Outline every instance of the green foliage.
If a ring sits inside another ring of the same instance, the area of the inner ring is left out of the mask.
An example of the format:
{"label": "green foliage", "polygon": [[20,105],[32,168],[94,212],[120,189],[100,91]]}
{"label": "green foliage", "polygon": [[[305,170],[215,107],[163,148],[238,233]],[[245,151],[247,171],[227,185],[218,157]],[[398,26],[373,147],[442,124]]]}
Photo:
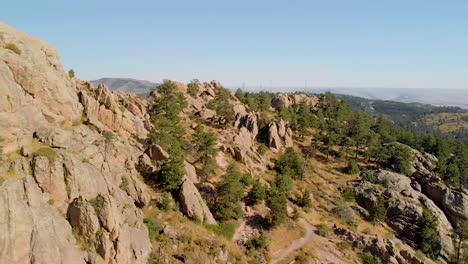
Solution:
{"label": "green foliage", "polygon": [[255,251],[260,250],[266,249],[268,245],[268,240],[265,234],[262,233],[258,238],[251,240],[247,241],[246,245],[247,251],[247,255],[252,256],[253,256]]}
{"label": "green foliage", "polygon": [[199,91],[198,82],[199,84],[198,80],[193,80],[187,85],[188,89],[188,93],[192,96],[193,96],[193,97],[197,95]]}
{"label": "green foliage", "polygon": [[68,72],[68,74],[70,78],[74,78],[75,77],[75,73],[73,69],[70,69]]}
{"label": "green foliage", "polygon": [[157,179],[160,183],[164,189],[169,191],[178,189],[182,183],[185,172],[183,160],[179,158],[170,158],[172,159],[162,165],[161,168],[157,174]]}
{"label": "green foliage", "polygon": [[270,191],[269,196],[267,201],[267,205],[270,209],[270,214],[268,220],[268,221],[271,227],[275,227],[280,225],[281,224],[286,220],[287,216],[287,193],[281,191],[273,187]]}
{"label": "green foliage", "polygon": [[381,149],[384,159],[382,163],[386,166],[391,168],[398,172],[409,176],[411,172],[410,170],[412,162],[414,158],[411,153],[407,146],[400,144],[387,144]]}
{"label": "green foliage", "polygon": [[105,131],[103,134],[104,138],[106,143],[108,144],[112,143],[115,138],[115,136],[112,132],[108,131]]}
{"label": "green foliage", "polygon": [[345,172],[348,174],[353,175],[351,174],[356,174],[360,173],[360,170],[358,165],[356,161],[354,160],[352,160],[345,169]]}
{"label": "green foliage", "polygon": [[258,204],[259,203],[266,198],[266,189],[264,185],[257,180],[253,182],[253,184],[252,188],[250,191],[248,195],[249,200],[251,200],[254,204]]}
{"label": "green foliage", "polygon": [[355,201],[355,197],[353,192],[351,188],[347,188],[342,194],[343,195],[341,195],[344,201],[349,202],[353,202]]}
{"label": "green foliage", "polygon": [[302,179],[303,177],[303,172],[304,162],[297,154],[294,150],[293,148],[287,148],[285,152],[282,155],[276,162],[275,168],[278,173],[278,174],[287,175],[294,179]]}
{"label": "green foliage", "polygon": [[310,208],[312,204],[311,198],[311,194],[310,191],[306,191],[298,202],[298,205],[304,208]]}
{"label": "green foliage", "polygon": [[243,102],[244,98],[244,93],[241,88],[238,88],[235,93],[235,96],[239,101]]}
{"label": "green foliage", "polygon": [[143,221],[146,226],[148,230],[150,240],[153,241],[158,238],[161,233],[163,229],[162,225],[161,225],[152,219],[150,218],[145,218]]}
{"label": "green foliage", "polygon": [[5,45],[4,48],[5,48],[12,51],[18,55],[21,55],[22,52],[21,51],[16,45],[17,44],[11,43],[9,43]]}
{"label": "green foliage", "polygon": [[468,263],[468,220],[464,220],[462,223],[458,224],[456,228],[453,231],[452,235],[454,247],[454,253],[452,257],[452,263],[458,264],[467,263]]}
{"label": "green foliage", "polygon": [[122,183],[121,181],[120,187],[121,189],[127,192],[129,191],[129,181],[127,176],[123,176],[122,179]]}
{"label": "green foliage", "polygon": [[343,201],[338,201],[336,208],[334,210],[335,214],[346,224],[350,226],[354,226],[356,225],[356,221],[353,210]]}
{"label": "green foliage", "polygon": [[89,201],[91,205],[98,214],[102,209],[103,209],[105,201],[103,196],[99,195]]}
{"label": "green foliage", "polygon": [[374,221],[378,220],[379,221],[384,221],[386,217],[387,210],[385,206],[385,199],[381,196],[379,196],[376,204],[371,210],[370,208],[369,215],[371,220]]}
{"label": "green foliage", "polygon": [[55,160],[57,155],[55,151],[55,150],[50,147],[43,147],[37,150],[33,153],[33,156],[41,156],[45,157],[50,160],[48,161],[53,161]]}
{"label": "green foliage", "polygon": [[217,94],[215,98],[208,103],[207,107],[212,110],[216,111],[216,113],[224,118],[224,122],[218,124],[221,128],[225,128],[232,124],[234,122],[235,118],[235,113],[233,107],[230,102],[231,95],[230,91],[222,87],[218,89],[217,90]]}
{"label": "green foliage", "polygon": [[416,242],[420,250],[427,255],[434,259],[435,259],[439,256],[441,248],[441,241],[438,232],[438,221],[436,217],[435,217],[430,210],[424,207],[422,217],[417,221],[418,228],[416,236]]}
{"label": "green foliage", "polygon": [[218,196],[216,206],[216,211],[215,216],[219,219],[223,221],[240,218],[243,214],[242,208],[240,203],[244,197],[244,186],[241,182],[242,174],[238,167],[235,165],[230,165],[228,168],[226,173],[223,177],[223,181],[221,185],[218,190]]}
{"label": "green foliage", "polygon": [[216,135],[213,133],[205,130],[203,125],[199,124],[196,128],[193,138],[193,146],[196,153],[196,161],[202,165],[202,170],[204,175],[207,175],[213,172],[216,166],[215,158],[218,152],[218,148],[216,146],[217,142]]}
{"label": "green foliage", "polygon": [[324,237],[328,237],[330,233],[330,229],[326,225],[322,224],[318,226],[318,233],[319,235]]}
{"label": "green foliage", "polygon": [[181,158],[185,143],[184,140],[185,131],[180,124],[180,113],[187,103],[183,94],[177,90],[177,84],[171,81],[166,80],[160,85],[158,87],[159,98],[157,98],[155,107],[151,111],[151,115],[155,128],[150,135],[151,142],[154,144],[158,144],[164,149],[173,157],[176,156]]}
{"label": "green foliage", "polygon": [[378,179],[377,178],[375,174],[371,171],[368,170],[366,171],[362,174],[362,180],[372,183],[376,183]]}
{"label": "green foliage", "polygon": [[300,218],[300,212],[296,209],[298,208],[294,207],[293,212],[293,220],[296,221]]}
{"label": "green foliage", "polygon": [[231,240],[234,235],[236,228],[235,224],[230,222],[220,222],[216,225],[206,225],[207,228],[217,234],[223,236],[229,240]]}
{"label": "green foliage", "polygon": [[373,256],[366,254],[360,254],[359,256],[362,264],[381,264],[381,261],[377,258]]}
{"label": "green foliage", "polygon": [[162,210],[167,212],[172,210],[173,204],[172,198],[169,192],[164,192],[162,196],[161,203],[160,202],[160,207]]}

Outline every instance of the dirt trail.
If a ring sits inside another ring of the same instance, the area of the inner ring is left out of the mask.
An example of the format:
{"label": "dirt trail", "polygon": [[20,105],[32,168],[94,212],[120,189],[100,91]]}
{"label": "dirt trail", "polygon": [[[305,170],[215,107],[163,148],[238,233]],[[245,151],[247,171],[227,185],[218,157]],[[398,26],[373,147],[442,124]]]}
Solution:
{"label": "dirt trail", "polygon": [[301,218],[297,221],[307,230],[305,236],[292,242],[289,247],[283,250],[275,252],[272,256],[271,264],[277,264],[284,260],[289,256],[309,243],[313,241],[317,242],[321,246],[314,248],[315,255],[320,258],[316,263],[325,263],[344,264],[348,263],[343,257],[338,249],[337,249],[335,244],[331,242],[326,238],[318,235],[315,233],[317,229],[303,218]]}
{"label": "dirt trail", "polygon": [[278,263],[286,258],[291,254],[304,246],[313,239],[316,235],[314,232],[316,228],[312,226],[312,225],[302,218],[301,218],[297,221],[302,225],[303,225],[306,230],[306,235],[303,237],[297,240],[293,241],[289,247],[284,250],[277,252],[273,255],[273,258],[270,264],[274,264]]}

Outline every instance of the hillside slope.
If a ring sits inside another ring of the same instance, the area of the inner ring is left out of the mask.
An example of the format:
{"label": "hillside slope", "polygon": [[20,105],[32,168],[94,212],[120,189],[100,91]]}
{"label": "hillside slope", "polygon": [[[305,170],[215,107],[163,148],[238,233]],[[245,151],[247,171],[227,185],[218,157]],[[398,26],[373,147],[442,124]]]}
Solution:
{"label": "hillside slope", "polygon": [[152,89],[154,89],[158,84],[143,80],[139,80],[128,78],[102,78],[100,79],[89,81],[96,86],[101,84],[106,86],[112,91],[120,91],[129,92],[137,95],[148,96]]}

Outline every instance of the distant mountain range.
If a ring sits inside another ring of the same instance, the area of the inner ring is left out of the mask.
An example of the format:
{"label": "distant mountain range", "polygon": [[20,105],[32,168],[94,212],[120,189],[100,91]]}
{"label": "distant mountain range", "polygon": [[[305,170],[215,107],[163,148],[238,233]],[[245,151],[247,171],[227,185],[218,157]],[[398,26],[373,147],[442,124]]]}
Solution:
{"label": "distant mountain range", "polygon": [[428,89],[394,88],[343,88],[338,87],[334,88],[316,88],[308,89],[307,92],[320,93],[326,92],[328,91],[337,94],[344,94],[370,99],[375,99],[409,103],[415,102],[425,104],[430,104],[436,106],[454,106],[468,109],[468,89]]}
{"label": "distant mountain range", "polygon": [[102,78],[100,79],[91,81],[94,85],[103,84],[113,91],[124,91],[134,93],[140,95],[147,96],[151,90],[155,88],[159,84],[144,80],[140,80],[129,78]]}

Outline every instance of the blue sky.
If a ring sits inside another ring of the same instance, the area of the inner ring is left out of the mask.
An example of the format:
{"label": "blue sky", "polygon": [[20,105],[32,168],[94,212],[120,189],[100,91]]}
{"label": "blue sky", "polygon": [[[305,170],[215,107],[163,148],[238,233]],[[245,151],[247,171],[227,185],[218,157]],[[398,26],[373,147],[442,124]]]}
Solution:
{"label": "blue sky", "polygon": [[202,80],[217,79],[227,86],[236,87],[245,82],[246,86],[304,87],[306,81],[309,86],[392,87],[433,88],[468,88],[468,1],[395,0],[369,1],[336,0],[310,1],[291,0],[285,1],[238,0],[234,1],[122,1],[116,0],[30,1],[8,1],[2,4],[0,20],[20,30],[44,39],[58,49],[66,69],[73,68],[81,79],[93,79],[103,77],[128,77],[158,81],[165,78],[186,81],[195,78]]}

